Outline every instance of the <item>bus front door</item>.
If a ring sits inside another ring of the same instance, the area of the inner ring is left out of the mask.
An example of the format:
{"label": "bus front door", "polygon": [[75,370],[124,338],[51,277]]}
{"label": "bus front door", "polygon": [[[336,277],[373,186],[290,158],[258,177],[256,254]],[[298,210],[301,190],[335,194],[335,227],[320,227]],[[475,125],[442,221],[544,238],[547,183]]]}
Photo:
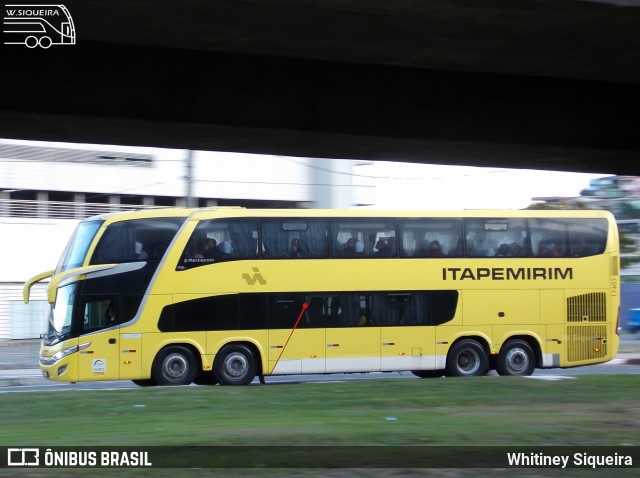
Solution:
{"label": "bus front door", "polygon": [[100,381],[117,380],[120,378],[119,367],[119,333],[118,329],[112,329],[81,338],[82,343],[90,343],[88,346],[79,352],[79,381]]}
{"label": "bus front door", "polygon": [[110,296],[100,296],[96,297],[86,297],[83,301],[83,314],[82,334],[80,338],[80,344],[89,344],[78,352],[79,368],[79,381],[103,381],[120,379],[120,331],[117,325],[117,314],[118,310],[116,297]]}

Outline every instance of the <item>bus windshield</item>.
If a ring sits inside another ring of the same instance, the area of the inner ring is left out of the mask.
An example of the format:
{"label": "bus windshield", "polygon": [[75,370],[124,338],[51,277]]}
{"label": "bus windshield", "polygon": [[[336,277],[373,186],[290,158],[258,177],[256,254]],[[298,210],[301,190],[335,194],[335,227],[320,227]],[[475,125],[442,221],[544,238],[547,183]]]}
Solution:
{"label": "bus windshield", "polygon": [[63,272],[67,270],[82,266],[84,262],[87,252],[92,241],[103,222],[102,220],[92,220],[94,221],[81,222],[78,226],[71,239],[56,269],[56,274]]}
{"label": "bus windshield", "polygon": [[75,283],[59,288],[55,304],[52,304],[51,306],[46,336],[50,344],[56,343],[57,341],[64,340],[71,334],[73,305],[77,286]]}

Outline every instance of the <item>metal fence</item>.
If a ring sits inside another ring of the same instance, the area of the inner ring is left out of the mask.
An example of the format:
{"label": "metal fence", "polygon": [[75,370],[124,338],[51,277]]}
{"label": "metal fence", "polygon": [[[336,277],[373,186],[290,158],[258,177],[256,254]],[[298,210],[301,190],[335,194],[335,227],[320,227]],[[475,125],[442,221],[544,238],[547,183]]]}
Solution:
{"label": "metal fence", "polygon": [[113,212],[158,208],[163,206],[130,205],[124,204],[90,203],[74,202],[45,201],[28,200],[0,199],[0,217],[52,218],[61,219],[83,219],[91,216]]}

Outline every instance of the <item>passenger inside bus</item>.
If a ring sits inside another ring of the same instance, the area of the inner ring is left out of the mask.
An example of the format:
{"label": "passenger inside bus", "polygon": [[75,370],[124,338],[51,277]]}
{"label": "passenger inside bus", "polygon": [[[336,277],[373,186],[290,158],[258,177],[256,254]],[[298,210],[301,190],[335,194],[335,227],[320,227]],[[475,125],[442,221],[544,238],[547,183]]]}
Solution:
{"label": "passenger inside bus", "polygon": [[384,239],[380,238],[377,242],[375,246],[376,253],[375,251],[374,255],[378,257],[389,257],[389,251],[388,246]]}
{"label": "passenger inside bus", "polygon": [[217,249],[220,255],[220,259],[222,260],[227,259],[231,259],[233,254],[233,247],[230,241],[226,240],[217,245]]}
{"label": "passenger inside bus", "polygon": [[135,244],[135,250],[136,260],[142,261],[148,259],[148,254],[143,248],[143,246],[141,242],[136,241]]}
{"label": "passenger inside bus", "polygon": [[434,258],[445,257],[445,254],[442,249],[440,242],[438,240],[430,241],[426,247],[422,248],[417,257],[430,257]]}
{"label": "passenger inside bus", "polygon": [[300,258],[304,257],[300,246],[300,242],[298,238],[295,238],[291,240],[290,258]]}
{"label": "passenger inside bus", "polygon": [[202,254],[203,258],[207,259],[211,259],[218,260],[220,257],[220,253],[217,247],[217,241],[212,238],[207,238],[205,241]]}
{"label": "passenger inside bus", "polygon": [[343,256],[346,257],[355,257],[356,255],[356,250],[355,246],[356,242],[355,238],[352,237],[347,240],[346,246],[343,252]]}
{"label": "passenger inside bus", "polygon": [[114,304],[113,300],[104,303],[107,305],[106,310],[104,315],[105,317],[106,325],[104,326],[110,327],[108,326],[116,325],[117,323]]}

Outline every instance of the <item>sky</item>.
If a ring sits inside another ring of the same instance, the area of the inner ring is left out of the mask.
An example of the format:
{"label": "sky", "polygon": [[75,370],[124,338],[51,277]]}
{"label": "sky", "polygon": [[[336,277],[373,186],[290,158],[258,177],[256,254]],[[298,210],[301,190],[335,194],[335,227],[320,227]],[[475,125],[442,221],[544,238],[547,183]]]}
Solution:
{"label": "sky", "polygon": [[[366,198],[375,203],[375,208],[444,209],[520,209],[531,205],[533,197],[550,197],[554,196],[569,197],[579,196],[581,190],[587,188],[591,179],[610,175],[551,171],[455,166],[413,164],[389,162],[376,162],[375,164],[363,166],[355,166],[356,182],[374,182],[378,187],[366,192]],[[375,176],[379,179],[370,179],[365,176]],[[357,178],[360,174],[366,177]]]}

